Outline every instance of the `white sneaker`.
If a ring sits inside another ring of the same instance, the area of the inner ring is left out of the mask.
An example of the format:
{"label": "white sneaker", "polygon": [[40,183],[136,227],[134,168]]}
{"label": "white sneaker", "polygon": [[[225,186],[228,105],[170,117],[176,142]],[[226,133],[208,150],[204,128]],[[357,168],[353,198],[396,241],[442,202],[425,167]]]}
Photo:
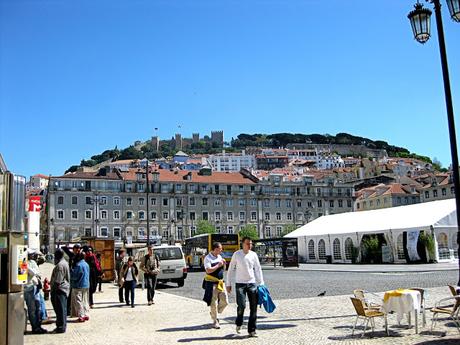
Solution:
{"label": "white sneaker", "polygon": [[241,326],[236,326],[236,333],[238,334],[242,333],[240,332],[241,330]]}
{"label": "white sneaker", "polygon": [[220,329],[220,325],[218,320],[216,320],[215,322],[214,320],[213,327],[215,329]]}
{"label": "white sneaker", "polygon": [[249,335],[249,337],[256,338],[258,337],[258,334],[254,331],[255,332],[250,332]]}

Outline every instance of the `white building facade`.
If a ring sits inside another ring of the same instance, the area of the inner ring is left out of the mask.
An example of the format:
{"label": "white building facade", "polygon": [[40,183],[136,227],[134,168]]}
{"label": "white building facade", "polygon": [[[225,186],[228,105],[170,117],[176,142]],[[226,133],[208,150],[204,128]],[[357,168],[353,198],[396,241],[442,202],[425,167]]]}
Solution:
{"label": "white building facade", "polygon": [[251,169],[256,167],[256,160],[254,155],[249,155],[244,152],[236,154],[232,153],[226,153],[224,152],[221,154],[210,155],[208,160],[212,167],[213,171],[222,172],[238,172],[242,169]]}

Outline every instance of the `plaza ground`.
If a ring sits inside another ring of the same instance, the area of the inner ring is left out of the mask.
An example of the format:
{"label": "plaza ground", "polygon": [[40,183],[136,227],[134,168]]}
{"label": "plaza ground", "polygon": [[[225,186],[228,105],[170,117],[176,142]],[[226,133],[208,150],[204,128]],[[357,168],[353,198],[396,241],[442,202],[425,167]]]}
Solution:
{"label": "plaza ground", "polygon": [[[433,334],[429,331],[431,312],[427,312],[428,325],[420,328],[420,334],[416,335],[413,328],[408,329],[406,320],[398,327],[395,315],[389,315],[390,337],[385,336],[382,319],[376,321],[377,328],[374,336],[360,337],[362,328],[352,338],[351,331],[355,317],[355,313],[349,298],[353,288],[364,287],[368,284],[376,287],[371,291],[385,291],[376,289],[387,286],[391,288],[412,286],[416,285],[428,287],[427,307],[433,306],[436,300],[450,295],[446,283],[456,283],[457,271],[449,270],[429,272],[415,272],[403,274],[362,272],[362,273],[290,270],[264,270],[266,283],[272,291],[277,307],[275,313],[269,314],[260,309],[258,327],[259,339],[248,339],[245,328],[240,336],[235,333],[234,320],[236,313],[236,306],[233,302],[221,315],[221,330],[210,329],[209,310],[201,300],[202,294],[201,285],[202,273],[192,272],[184,288],[162,287],[158,290],[155,306],[147,306],[145,293],[140,288],[136,290],[136,308],[127,307],[117,302],[117,288],[111,284],[103,284],[104,292],[95,294],[96,308],[90,311],[90,322],[77,323],[71,318],[67,334],[25,335],[25,344],[32,345],[45,344],[50,345],[66,343],[81,344],[144,344],[148,343],[163,344],[185,343],[198,344],[240,343],[251,344],[343,344],[460,344],[460,334],[450,321],[440,321]],[[327,291],[326,297],[308,297],[323,291]],[[184,291],[193,291],[193,298],[184,296]],[[52,330],[55,325],[46,325],[47,329]],[[290,290],[299,290],[285,296]]]}

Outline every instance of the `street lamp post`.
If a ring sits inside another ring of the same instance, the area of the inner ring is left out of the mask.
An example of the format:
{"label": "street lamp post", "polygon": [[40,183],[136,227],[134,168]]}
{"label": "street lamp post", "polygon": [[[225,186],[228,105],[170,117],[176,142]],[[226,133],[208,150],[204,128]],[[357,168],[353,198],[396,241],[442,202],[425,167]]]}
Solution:
{"label": "street lamp post", "polygon": [[[459,165],[453,106],[448,68],[446,49],[443,29],[440,0],[425,0],[431,2],[434,6],[437,30],[442,68],[445,96],[446,108],[447,112],[452,162],[452,168],[457,215],[457,236],[458,252],[460,256],[460,188]],[[424,8],[418,1],[414,10],[409,13],[408,17],[411,23],[412,29],[416,40],[423,44],[427,42],[430,36],[430,17],[432,13],[429,9]],[[446,0],[449,10],[451,18],[456,22],[460,22],[460,0]],[[459,262],[459,280],[458,285],[460,285],[460,259]]]}
{"label": "street lamp post", "polygon": [[149,161],[150,160],[146,159],[146,214],[147,238],[147,247],[151,246],[150,245],[150,238],[149,213]]}

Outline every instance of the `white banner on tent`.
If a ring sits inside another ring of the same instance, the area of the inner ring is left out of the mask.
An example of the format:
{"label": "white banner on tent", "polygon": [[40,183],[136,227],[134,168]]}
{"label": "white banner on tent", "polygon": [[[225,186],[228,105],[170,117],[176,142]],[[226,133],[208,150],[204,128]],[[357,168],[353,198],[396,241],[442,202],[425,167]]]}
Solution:
{"label": "white banner on tent", "polygon": [[418,254],[417,248],[417,244],[420,231],[419,230],[416,230],[412,231],[408,231],[407,234],[407,248],[409,259],[412,261],[417,261],[421,260],[421,259]]}

